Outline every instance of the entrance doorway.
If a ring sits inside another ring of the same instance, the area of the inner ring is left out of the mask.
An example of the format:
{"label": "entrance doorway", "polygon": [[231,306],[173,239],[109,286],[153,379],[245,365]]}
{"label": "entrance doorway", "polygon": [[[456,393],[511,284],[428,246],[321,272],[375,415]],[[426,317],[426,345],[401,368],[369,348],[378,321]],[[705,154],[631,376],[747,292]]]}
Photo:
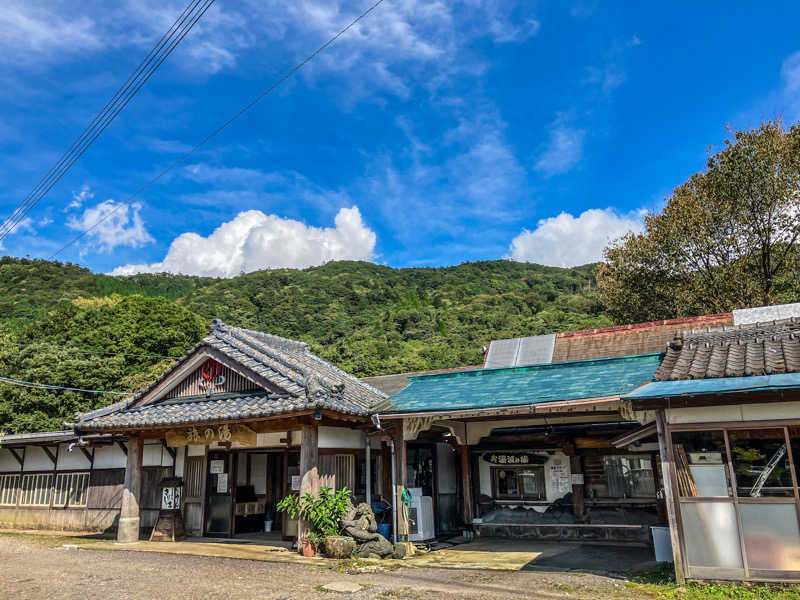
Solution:
{"label": "entrance doorway", "polygon": [[232,491],[232,455],[226,451],[208,451],[208,465],[206,491],[206,508],[205,531],[207,536],[229,537],[232,533],[233,504]]}

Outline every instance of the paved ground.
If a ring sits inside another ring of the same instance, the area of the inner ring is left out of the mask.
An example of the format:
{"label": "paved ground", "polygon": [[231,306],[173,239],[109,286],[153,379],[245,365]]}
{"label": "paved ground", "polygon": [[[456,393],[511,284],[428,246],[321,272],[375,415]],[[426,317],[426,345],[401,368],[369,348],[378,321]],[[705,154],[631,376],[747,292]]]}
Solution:
{"label": "paved ground", "polygon": [[[251,560],[106,549],[83,550],[83,541],[65,537],[0,533],[0,596],[14,599],[41,598],[93,600],[112,597],[116,600],[161,598],[172,599],[194,598],[211,599],[221,598],[277,600],[282,599],[317,599],[390,600],[395,598],[456,600],[465,599],[555,599],[559,598],[632,600],[640,598],[619,578],[574,572],[556,572],[524,569],[513,571],[434,567],[413,560],[407,567],[395,563],[389,571],[375,571],[375,565],[357,567],[326,561]],[[359,592],[325,592],[321,586],[333,583],[358,584]],[[97,548],[111,548],[114,544],[107,543]],[[560,554],[551,553],[549,557],[555,561]],[[366,567],[367,572],[354,572]]]}

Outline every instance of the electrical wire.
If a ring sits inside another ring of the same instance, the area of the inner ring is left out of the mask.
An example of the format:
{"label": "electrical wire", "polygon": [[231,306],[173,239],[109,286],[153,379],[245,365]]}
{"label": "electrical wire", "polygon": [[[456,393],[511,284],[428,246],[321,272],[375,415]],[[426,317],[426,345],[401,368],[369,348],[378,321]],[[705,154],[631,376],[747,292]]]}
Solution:
{"label": "electrical wire", "polygon": [[215,0],[192,0],[182,13],[123,84],[57,162],[39,182],[24,200],[0,226],[0,242],[10,234],[84,153],[105,129],[127,105],[141,88],[178,45],[212,4]]}
{"label": "electrical wire", "polygon": [[292,76],[354,26],[376,9],[385,0],[378,0],[293,68],[288,71],[267,89],[247,104],[233,116],[219,126],[196,145],[136,191],[125,200],[117,204],[97,221],[74,238],[65,244],[50,256],[48,260],[52,260],[71,245],[78,242],[86,235],[107,220],[121,208],[128,205],[136,198],[168,173],[181,164],[209,141],[215,137],[228,126],[239,118]]}
{"label": "electrical wire", "polygon": [[129,395],[133,392],[125,392],[102,390],[87,389],[63,386],[52,385],[13,379],[4,377],[0,377],[0,383],[3,383],[23,387],[48,389],[55,390],[72,391],[86,393],[108,394],[119,395]]}

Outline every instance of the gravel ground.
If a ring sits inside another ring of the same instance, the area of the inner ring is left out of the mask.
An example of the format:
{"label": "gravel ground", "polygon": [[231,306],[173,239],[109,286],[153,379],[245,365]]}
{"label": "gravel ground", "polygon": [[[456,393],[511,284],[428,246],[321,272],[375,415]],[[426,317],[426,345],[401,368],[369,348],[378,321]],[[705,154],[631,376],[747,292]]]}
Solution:
{"label": "gravel ground", "polygon": [[[32,535],[0,535],[0,597],[18,599],[137,599],[203,599],[232,598],[238,600],[318,599],[366,600],[417,599],[514,599],[525,598],[548,599],[564,598],[589,599],[633,599],[641,597],[627,587],[622,580],[580,573],[516,572],[443,569],[405,568],[390,571],[351,574],[333,571],[329,568],[295,564],[125,551],[80,550],[61,546],[74,540]],[[341,581],[361,584],[362,590],[352,594],[323,591],[320,586]]]}

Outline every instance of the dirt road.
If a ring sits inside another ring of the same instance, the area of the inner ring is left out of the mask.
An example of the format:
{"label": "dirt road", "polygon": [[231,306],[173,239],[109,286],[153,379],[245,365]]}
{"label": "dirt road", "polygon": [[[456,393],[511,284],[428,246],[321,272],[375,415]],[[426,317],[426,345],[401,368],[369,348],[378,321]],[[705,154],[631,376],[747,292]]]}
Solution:
{"label": "dirt road", "polygon": [[[542,599],[572,598],[581,599],[640,599],[622,580],[581,573],[514,572],[425,568],[402,568],[395,570],[350,574],[329,568],[295,564],[125,551],[83,550],[63,547],[63,539],[24,535],[0,535],[0,597],[16,599],[137,599],[234,599],[239,600],[318,599],[388,600],[393,599]],[[321,587],[336,582],[356,583],[361,587],[360,592],[327,592]]]}

